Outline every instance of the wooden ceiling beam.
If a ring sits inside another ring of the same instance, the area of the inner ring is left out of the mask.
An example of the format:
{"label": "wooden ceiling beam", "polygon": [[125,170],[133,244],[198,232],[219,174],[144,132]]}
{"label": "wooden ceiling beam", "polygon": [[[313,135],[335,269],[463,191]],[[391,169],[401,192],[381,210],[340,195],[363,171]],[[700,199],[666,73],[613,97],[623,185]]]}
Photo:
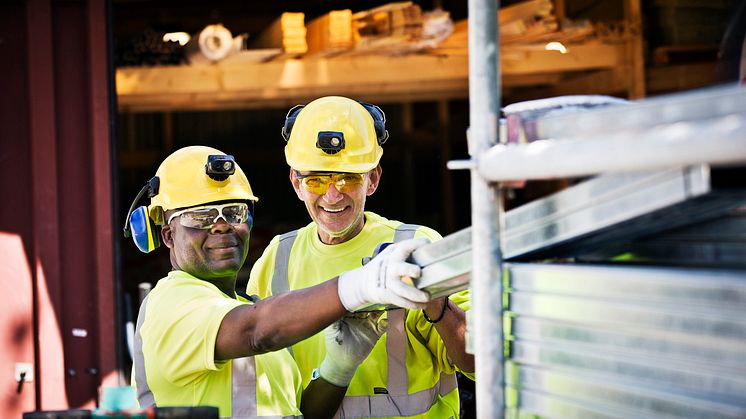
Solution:
{"label": "wooden ceiling beam", "polygon": [[[121,68],[117,70],[116,83],[120,110],[136,112],[168,110],[220,109],[283,107],[320,96],[337,94],[385,102],[407,100],[423,100],[466,97],[468,93],[468,57],[464,55],[441,56],[425,55],[398,56],[366,56],[278,60],[265,63],[223,63],[215,65],[138,68]],[[518,84],[540,79],[550,83],[559,80],[551,74],[592,69],[615,68],[624,64],[624,45],[589,44],[570,47],[567,54],[535,48],[506,47],[502,49],[502,73],[509,88],[512,81]]]}

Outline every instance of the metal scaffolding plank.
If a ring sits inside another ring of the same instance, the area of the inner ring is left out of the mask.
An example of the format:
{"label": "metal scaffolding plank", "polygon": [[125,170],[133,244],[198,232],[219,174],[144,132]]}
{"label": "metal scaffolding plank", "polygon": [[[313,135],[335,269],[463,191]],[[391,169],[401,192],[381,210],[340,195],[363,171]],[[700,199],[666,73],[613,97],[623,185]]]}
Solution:
{"label": "metal scaffolding plank", "polygon": [[423,247],[414,252],[411,257],[412,262],[422,267],[421,276],[414,284],[418,288],[428,291],[433,298],[439,298],[468,288],[471,277],[472,259],[471,229],[465,229],[447,236],[443,239]]}
{"label": "metal scaffolding plank", "polygon": [[746,412],[746,321],[746,270],[736,270],[600,265],[511,263],[506,265],[504,278],[505,336],[508,343],[506,376],[511,410],[550,417],[568,415],[572,417],[675,417],[730,418],[743,417]]}
{"label": "metal scaffolding plank", "polygon": [[[711,309],[730,315],[746,309],[746,271],[738,270],[703,269],[691,269],[654,266],[648,267],[620,266],[616,265],[544,264],[512,263],[505,266],[511,292],[519,292],[595,299],[632,304],[679,307],[685,306],[687,311],[695,311],[699,308]],[[746,322],[746,318],[739,320]]]}
{"label": "metal scaffolding plank", "polygon": [[603,175],[510,211],[506,215],[506,228],[503,240],[505,259],[574,256],[617,241],[625,242],[685,225],[725,216],[733,209],[746,204],[746,187],[739,189],[718,190],[712,185],[709,167],[702,165],[694,167],[655,172]]}
{"label": "metal scaffolding plank", "polygon": [[746,319],[743,319],[743,311],[718,311],[684,307],[671,304],[658,307],[635,302],[625,303],[598,297],[586,298],[524,292],[511,292],[509,306],[511,312],[527,316],[616,328],[620,330],[626,328],[643,327],[662,332],[673,332],[687,335],[691,339],[702,339],[709,338],[743,340],[746,345]]}
{"label": "metal scaffolding plank", "polygon": [[555,369],[571,373],[579,373],[593,375],[601,379],[634,386],[649,387],[690,397],[696,394],[705,399],[738,407],[746,408],[746,401],[743,396],[746,392],[746,379],[743,374],[727,374],[717,369],[711,370],[702,365],[695,368],[684,362],[668,361],[662,358],[628,357],[613,353],[593,351],[573,345],[557,345],[549,346],[527,341],[516,341],[511,344],[510,360],[519,364]]}
{"label": "metal scaffolding plank", "polygon": [[[602,108],[569,114],[556,114],[537,120],[536,127],[539,137],[545,139],[560,139],[564,138],[583,139],[592,139],[612,133],[622,131],[638,133],[647,129],[666,124],[689,123],[736,114],[746,115],[746,89],[735,85],[725,85],[662,96],[634,102],[622,108]],[[620,119],[620,111],[625,116]]]}
{"label": "metal scaffolding plank", "polygon": [[722,218],[682,227],[653,236],[631,241],[607,244],[589,252],[578,255],[578,260],[589,262],[607,261],[613,259],[618,262],[668,264],[673,265],[706,266],[746,269],[746,214],[741,211]]}
{"label": "metal scaffolding plank", "polygon": [[[580,133],[567,132],[562,135],[525,144],[497,144],[473,160],[448,162],[448,167],[453,169],[476,168],[483,178],[495,182],[522,180],[591,176],[601,173],[611,173],[666,169],[698,164],[733,165],[746,163],[746,114],[742,104],[746,102],[746,89],[731,86],[727,101],[721,106],[716,103],[722,95],[719,89],[706,90],[699,94],[702,101],[709,96],[713,102],[705,119],[691,113],[686,104],[688,94],[680,94],[656,100],[645,100],[621,108],[573,113],[569,118],[583,119],[596,128]],[[663,114],[674,114],[676,118],[669,117],[654,125],[642,126],[631,124],[634,119],[627,117],[628,113],[644,115],[650,107]],[[595,121],[599,115],[609,115],[623,127],[615,131],[605,117]],[[547,121],[541,119],[535,122],[539,125]]]}
{"label": "metal scaffolding plank", "polygon": [[688,396],[645,386],[622,383],[607,377],[589,375],[575,370],[571,372],[518,364],[509,360],[506,365],[506,382],[509,394],[514,394],[512,407],[527,412],[547,415],[551,417],[560,412],[554,409],[546,409],[553,404],[548,399],[564,400],[564,409],[574,406],[573,414],[563,417],[585,417],[589,410],[624,418],[635,417],[648,417],[653,418],[668,417],[712,419],[717,418],[742,418],[746,413],[746,407],[708,400],[694,396]]}
{"label": "metal scaffolding plank", "polygon": [[576,345],[598,353],[609,351],[618,353],[622,350],[629,356],[658,357],[696,363],[700,365],[716,360],[720,368],[744,371],[746,363],[746,346],[742,340],[716,338],[694,339],[683,333],[629,327],[614,329],[601,325],[593,325],[524,316],[509,312],[505,323],[507,340],[514,341],[522,340],[540,343],[550,347],[557,344]]}
{"label": "metal scaffolding plank", "polygon": [[[410,262],[421,267],[421,276],[414,281],[414,286],[429,293],[433,299],[450,295],[468,288],[471,280],[472,262],[472,254],[471,229],[468,228],[447,236],[440,240],[426,245],[413,252],[409,259]],[[374,304],[361,308],[360,311],[386,310],[391,306]]]}

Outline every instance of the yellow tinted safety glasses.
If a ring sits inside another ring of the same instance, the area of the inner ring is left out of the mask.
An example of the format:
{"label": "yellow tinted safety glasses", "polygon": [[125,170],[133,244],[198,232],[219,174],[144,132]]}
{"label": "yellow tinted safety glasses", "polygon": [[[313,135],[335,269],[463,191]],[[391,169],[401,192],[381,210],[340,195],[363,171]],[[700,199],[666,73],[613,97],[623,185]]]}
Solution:
{"label": "yellow tinted safety glasses", "polygon": [[362,185],[365,174],[351,173],[338,173],[316,174],[302,175],[296,171],[296,177],[301,180],[303,187],[308,191],[315,194],[322,195],[328,191],[329,186],[333,183],[336,189],[341,193],[348,193],[353,191]]}

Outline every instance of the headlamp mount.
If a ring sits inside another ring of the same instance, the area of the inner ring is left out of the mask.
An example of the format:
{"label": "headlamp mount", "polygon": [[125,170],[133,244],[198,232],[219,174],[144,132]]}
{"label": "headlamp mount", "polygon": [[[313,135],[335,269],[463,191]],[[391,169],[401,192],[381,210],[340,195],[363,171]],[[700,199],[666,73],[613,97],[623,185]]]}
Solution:
{"label": "headlamp mount", "polygon": [[326,153],[332,155],[338,153],[345,148],[345,141],[343,132],[333,131],[319,131],[317,138],[316,147],[320,149]]}
{"label": "headlamp mount", "polygon": [[234,157],[231,155],[209,155],[205,167],[206,174],[212,179],[218,181],[223,181],[235,173],[236,163]]}

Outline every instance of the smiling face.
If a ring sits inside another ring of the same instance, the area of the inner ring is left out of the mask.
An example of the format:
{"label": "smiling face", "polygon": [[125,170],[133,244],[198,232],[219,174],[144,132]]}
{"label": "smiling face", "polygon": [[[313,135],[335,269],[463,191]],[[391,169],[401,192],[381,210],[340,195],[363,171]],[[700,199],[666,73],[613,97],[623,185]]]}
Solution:
{"label": "smiling face", "polygon": [[[161,235],[164,243],[170,250],[170,257],[173,268],[186,272],[198,278],[216,283],[221,289],[221,284],[229,284],[234,281],[247,256],[250,231],[248,224],[229,224],[221,217],[210,229],[203,229],[186,227],[181,224],[177,215],[169,224],[162,226]],[[166,214],[167,219],[174,212],[169,210]]]}
{"label": "smiling face", "polygon": [[[304,187],[301,180],[293,169],[290,170],[290,180],[299,199],[303,201],[311,218],[317,225],[319,237],[324,244],[336,244],[345,242],[356,236],[362,229],[364,225],[364,210],[366,198],[374,193],[379,183],[382,170],[379,166],[363,176],[363,184],[350,191],[342,194],[332,182],[325,194],[316,194],[309,191]],[[301,177],[312,172],[300,172]]]}

